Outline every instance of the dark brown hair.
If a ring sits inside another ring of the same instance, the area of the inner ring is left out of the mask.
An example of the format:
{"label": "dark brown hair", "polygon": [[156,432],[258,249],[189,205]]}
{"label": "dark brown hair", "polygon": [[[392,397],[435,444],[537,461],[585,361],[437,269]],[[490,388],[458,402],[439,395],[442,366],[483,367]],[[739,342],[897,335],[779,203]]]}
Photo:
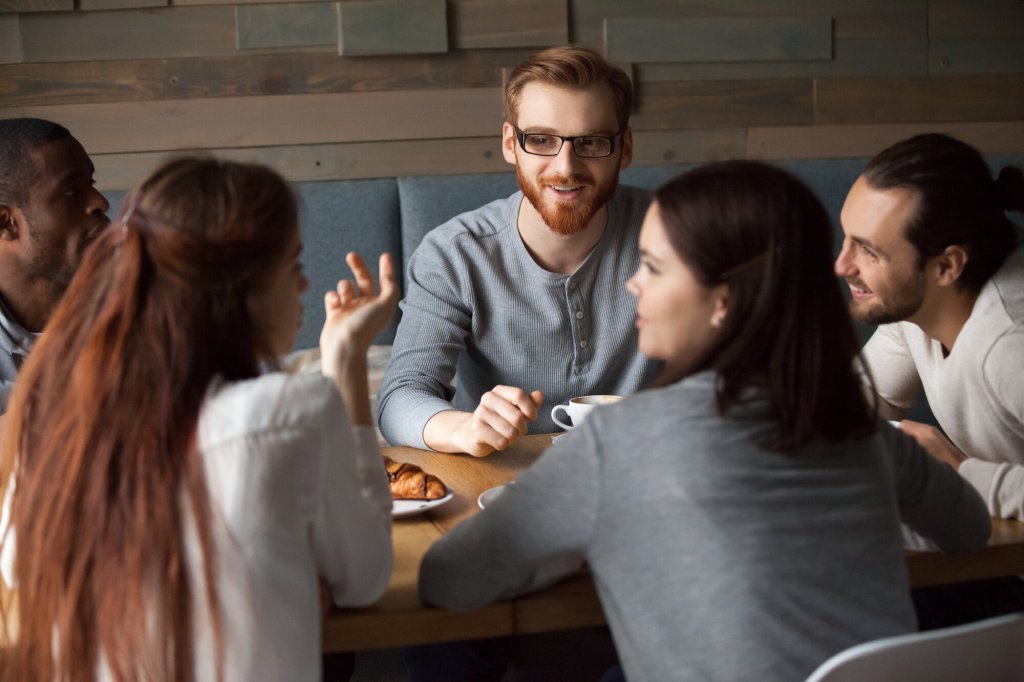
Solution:
{"label": "dark brown hair", "polygon": [[[192,614],[197,604],[211,609],[218,653],[222,637],[214,570],[213,515],[196,446],[196,427],[205,392],[216,374],[235,380],[256,375],[269,347],[250,314],[250,298],[285,255],[284,246],[297,221],[295,195],[277,173],[260,166],[191,158],[167,162],[126,199],[122,215],[90,248],[52,320],[25,365],[13,393],[0,451],[7,481],[13,470],[17,485],[11,508],[11,527],[16,534],[15,566],[20,607],[17,641],[7,653],[4,673],[12,680],[93,680],[100,655],[104,657],[115,680],[188,680],[193,678]],[[184,537],[190,511],[204,559],[205,595],[191,593]]]}
{"label": "dark brown hair", "polygon": [[632,83],[626,73],[609,63],[595,51],[580,46],[567,45],[547,49],[536,53],[513,69],[505,88],[505,117],[512,125],[517,125],[518,106],[522,90],[530,82],[538,81],[563,87],[585,89],[603,83],[609,87],[615,102],[616,116],[620,133],[626,130],[632,109],[633,89]]}
{"label": "dark brown hair", "polygon": [[778,425],[777,434],[763,445],[775,450],[794,451],[817,435],[834,441],[864,436],[874,428],[875,410],[867,401],[853,366],[860,346],[832,268],[832,229],[828,214],[813,193],[795,177],[778,168],[754,161],[728,161],[702,166],[675,178],[657,190],[655,197],[669,239],[675,251],[704,286],[728,285],[728,310],[716,345],[701,366],[717,372],[717,408],[723,415],[747,396],[750,387],[767,398]]}
{"label": "dark brown hair", "polygon": [[978,292],[1002,264],[1018,242],[1017,229],[1004,213],[1009,210],[1024,211],[1024,181],[1020,168],[1004,167],[995,182],[985,161],[975,148],[950,136],[932,133],[914,136],[887,148],[872,159],[862,173],[868,185],[876,189],[905,188],[917,197],[917,211],[906,227],[904,236],[918,251],[919,267],[951,245],[960,245],[967,253],[967,262],[957,284],[966,291]]}

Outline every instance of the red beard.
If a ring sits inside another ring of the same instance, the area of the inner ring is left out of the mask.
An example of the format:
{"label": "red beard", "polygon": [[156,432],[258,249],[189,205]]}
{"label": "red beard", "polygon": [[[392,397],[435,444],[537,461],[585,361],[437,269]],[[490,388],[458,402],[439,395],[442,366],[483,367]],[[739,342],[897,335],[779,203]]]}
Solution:
{"label": "red beard", "polygon": [[[570,178],[558,175],[542,176],[536,184],[528,180],[517,165],[516,170],[518,184],[524,195],[541,215],[548,227],[555,233],[570,236],[583,231],[597,212],[607,204],[617,187],[618,177],[617,173],[602,185],[595,185],[593,177],[586,175],[575,175]],[[570,203],[556,201],[552,203],[544,201],[544,187],[549,185],[592,187],[594,191],[588,200]]]}

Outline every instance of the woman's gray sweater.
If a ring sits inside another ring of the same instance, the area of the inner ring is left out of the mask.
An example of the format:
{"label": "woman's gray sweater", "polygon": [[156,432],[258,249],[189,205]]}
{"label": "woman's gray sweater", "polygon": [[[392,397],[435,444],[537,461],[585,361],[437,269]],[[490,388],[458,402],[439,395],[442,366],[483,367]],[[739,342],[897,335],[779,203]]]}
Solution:
{"label": "woman's gray sweater", "polygon": [[625,672],[630,681],[699,680],[801,681],[829,656],[857,643],[916,629],[901,541],[900,520],[947,551],[970,551],[983,547],[990,533],[990,518],[980,497],[949,467],[931,458],[911,440],[882,421],[872,437],[848,443],[815,442],[795,455],[770,452],[756,445],[773,428],[766,401],[754,401],[722,418],[713,409],[713,374],[701,373],[667,388],[643,392],[594,412],[582,426],[558,441],[487,509],[458,527],[433,546],[421,565],[420,592],[426,602],[455,609],[468,609],[548,585],[581,559],[589,563]]}

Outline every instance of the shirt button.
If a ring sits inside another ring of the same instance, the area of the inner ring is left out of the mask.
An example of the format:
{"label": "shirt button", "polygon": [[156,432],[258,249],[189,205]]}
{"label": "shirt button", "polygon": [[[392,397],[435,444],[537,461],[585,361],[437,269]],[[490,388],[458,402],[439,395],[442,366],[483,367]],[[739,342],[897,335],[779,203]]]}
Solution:
{"label": "shirt button", "polygon": [[574,290],[578,287],[577,286],[576,282],[570,282],[569,286],[570,290]]}
{"label": "shirt button", "polygon": [[589,343],[585,340],[581,340],[579,344],[580,348],[586,348],[588,344]]}
{"label": "shirt button", "polygon": [[575,316],[577,319],[581,319],[584,317],[584,313],[581,311],[576,311]]}

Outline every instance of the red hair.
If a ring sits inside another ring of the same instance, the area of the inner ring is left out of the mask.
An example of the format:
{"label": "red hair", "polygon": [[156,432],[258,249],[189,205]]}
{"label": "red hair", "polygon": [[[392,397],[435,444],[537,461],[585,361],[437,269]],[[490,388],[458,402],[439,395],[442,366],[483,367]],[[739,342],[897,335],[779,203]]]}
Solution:
{"label": "red hair", "polygon": [[[192,614],[200,597],[211,611],[218,653],[222,638],[215,577],[211,505],[196,444],[196,428],[206,389],[217,374],[230,380],[256,376],[260,360],[269,358],[268,341],[258,336],[249,301],[284,255],[281,246],[297,227],[295,195],[277,173],[260,166],[186,157],[163,165],[127,200],[124,214],[91,247],[46,330],[24,366],[12,397],[0,448],[6,481],[17,474],[9,524],[16,534],[15,572],[19,605],[17,638],[5,657],[5,679],[93,680],[102,655],[115,680],[190,680],[193,676]],[[204,559],[205,594],[192,594],[185,547],[189,510]]]}

